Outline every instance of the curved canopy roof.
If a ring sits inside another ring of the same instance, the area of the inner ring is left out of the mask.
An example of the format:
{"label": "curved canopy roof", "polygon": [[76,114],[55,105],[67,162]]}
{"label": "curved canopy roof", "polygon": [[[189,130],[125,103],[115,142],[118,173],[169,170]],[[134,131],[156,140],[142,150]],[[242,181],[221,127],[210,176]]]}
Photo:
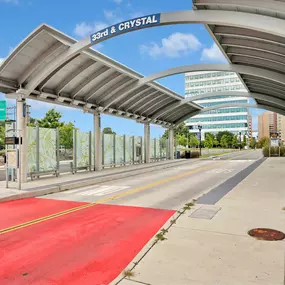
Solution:
{"label": "curved canopy roof", "polygon": [[[276,72],[285,77],[285,38],[280,36],[275,35],[256,30],[243,28],[232,26],[215,25],[211,24],[206,27],[225,56],[229,63],[253,67],[257,67],[266,70]],[[194,9],[198,10],[215,11],[242,12],[249,13],[249,19],[251,14],[261,15],[277,19],[285,20],[285,2],[272,0],[193,0]],[[285,98],[285,80],[279,82],[256,75],[242,74],[240,72],[240,77],[244,83],[249,92],[260,93]],[[270,22],[264,22],[260,20],[260,31],[264,25],[270,25]],[[264,104],[262,100],[256,99],[257,104]]]}
{"label": "curved canopy roof", "polygon": [[[138,81],[144,76],[92,49],[88,48],[67,61],[40,82],[28,97],[29,98],[83,109],[84,111],[93,113],[97,111],[143,121],[147,121],[156,112],[162,109],[169,104],[178,103],[185,98],[155,82],[150,82],[137,86]],[[16,92],[20,93],[34,76],[45,68],[46,64],[57,57],[75,43],[75,40],[46,25],[42,25],[26,38],[9,56],[0,66],[0,91],[6,94]],[[189,112],[189,110],[195,111],[203,108],[193,102],[189,103],[181,107],[178,113],[171,113],[163,115],[156,124],[170,125]]]}

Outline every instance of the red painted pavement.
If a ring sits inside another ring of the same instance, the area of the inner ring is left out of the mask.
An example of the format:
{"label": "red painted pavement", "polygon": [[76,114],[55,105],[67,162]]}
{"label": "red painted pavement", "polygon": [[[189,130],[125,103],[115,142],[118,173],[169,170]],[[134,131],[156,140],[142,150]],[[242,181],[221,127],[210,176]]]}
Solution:
{"label": "red painted pavement", "polygon": [[30,284],[43,285],[50,284],[55,285],[103,285],[108,284],[119,275],[149,240],[174,213],[174,211],[145,208],[107,205],[98,205],[18,230],[0,236],[1,251],[0,256],[0,285],[26,285]]}
{"label": "red painted pavement", "polygon": [[2,229],[30,221],[39,218],[56,213],[83,205],[88,203],[81,202],[63,201],[58,200],[44,199],[31,198],[27,199],[5,202],[0,204],[0,229]]}

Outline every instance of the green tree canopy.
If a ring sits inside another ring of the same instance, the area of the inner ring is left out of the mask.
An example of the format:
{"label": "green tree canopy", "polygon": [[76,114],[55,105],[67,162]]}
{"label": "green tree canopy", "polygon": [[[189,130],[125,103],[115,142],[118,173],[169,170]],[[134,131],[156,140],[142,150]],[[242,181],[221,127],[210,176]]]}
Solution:
{"label": "green tree canopy", "polygon": [[51,109],[46,113],[44,118],[39,120],[37,120],[39,127],[48,128],[58,128],[63,126],[65,124],[62,122],[60,122],[62,115],[59,111],[58,113],[54,108],[52,109]]}
{"label": "green tree canopy", "polygon": [[116,134],[112,129],[111,127],[105,127],[102,132],[104,133],[102,134]]}
{"label": "green tree canopy", "polygon": [[221,139],[220,143],[222,147],[227,148],[229,145],[229,139],[228,135],[224,134],[221,138]]}
{"label": "green tree canopy", "polygon": [[70,123],[64,125],[59,128],[60,141],[60,145],[63,146],[64,146],[65,149],[71,149],[73,146],[73,131],[75,128],[74,124],[72,122],[68,122]]}
{"label": "green tree canopy", "polygon": [[199,145],[199,141],[197,137],[196,136],[192,134],[191,136],[190,134],[190,141],[189,142],[190,146],[195,147],[197,147]]}
{"label": "green tree canopy", "polygon": [[256,145],[256,140],[253,136],[250,140],[250,147],[251,149],[255,149]]}
{"label": "green tree canopy", "polygon": [[[175,128],[174,133],[175,136],[180,135],[184,135],[187,139],[189,136],[189,129],[184,122],[180,124]],[[168,138],[168,130],[165,130],[165,131],[162,137],[167,138]]]}
{"label": "green tree canopy", "polygon": [[262,148],[266,146],[269,146],[269,137],[263,137],[259,139],[257,143],[257,148]]}
{"label": "green tree canopy", "polygon": [[216,136],[216,137],[220,144],[221,144],[221,139],[225,134],[228,138],[228,143],[232,141],[232,139],[234,136],[234,134],[228,131],[220,131],[222,132],[218,132]]}
{"label": "green tree canopy", "polygon": [[186,146],[187,145],[187,141],[188,141],[186,137],[183,135],[177,135],[177,138],[176,136],[178,143],[178,145],[182,146]]}
{"label": "green tree canopy", "polygon": [[213,148],[214,144],[215,137],[214,135],[210,133],[206,133],[205,136],[204,146],[208,148]]}
{"label": "green tree canopy", "polygon": [[237,136],[234,136],[232,139],[232,146],[233,148],[237,148],[239,145],[239,141]]}

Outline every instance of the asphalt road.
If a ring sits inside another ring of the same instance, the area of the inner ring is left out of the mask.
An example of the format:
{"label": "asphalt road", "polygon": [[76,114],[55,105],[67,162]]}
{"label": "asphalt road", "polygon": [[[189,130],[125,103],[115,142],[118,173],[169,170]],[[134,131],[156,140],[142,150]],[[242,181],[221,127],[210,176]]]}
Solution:
{"label": "asphalt road", "polygon": [[34,198],[8,202],[0,204],[0,240],[2,251],[1,260],[0,285],[56,284],[83,285],[107,285],[120,274],[147,243],[176,211],[195,198],[202,195],[210,201],[218,199],[227,193],[248,174],[252,171],[262,155],[260,151],[243,151],[213,159],[189,160],[189,163],[159,171],[155,171],[122,179],[45,196],[40,198]]}
{"label": "asphalt road", "polygon": [[[183,206],[188,201],[204,193],[209,191],[246,168],[262,156],[261,151],[241,151],[241,152],[230,154],[212,159],[203,160],[191,163],[189,159],[189,164],[181,166],[130,177],[96,185],[44,196],[45,199],[52,199],[85,202],[94,202],[107,199],[115,195],[119,195],[124,196],[107,202],[108,204],[147,207],[176,210]],[[139,189],[145,187],[142,191]],[[180,177],[181,173],[184,176]]]}

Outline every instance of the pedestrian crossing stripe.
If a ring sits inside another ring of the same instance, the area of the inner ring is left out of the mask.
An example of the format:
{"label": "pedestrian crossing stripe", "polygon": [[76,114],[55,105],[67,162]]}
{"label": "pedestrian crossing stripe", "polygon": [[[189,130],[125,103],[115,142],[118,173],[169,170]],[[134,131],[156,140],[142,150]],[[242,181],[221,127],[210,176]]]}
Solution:
{"label": "pedestrian crossing stripe", "polygon": [[64,192],[62,193],[69,194],[73,194],[76,196],[102,196],[117,192],[130,188],[130,186],[116,185],[94,185],[90,186],[78,188],[77,189]]}

